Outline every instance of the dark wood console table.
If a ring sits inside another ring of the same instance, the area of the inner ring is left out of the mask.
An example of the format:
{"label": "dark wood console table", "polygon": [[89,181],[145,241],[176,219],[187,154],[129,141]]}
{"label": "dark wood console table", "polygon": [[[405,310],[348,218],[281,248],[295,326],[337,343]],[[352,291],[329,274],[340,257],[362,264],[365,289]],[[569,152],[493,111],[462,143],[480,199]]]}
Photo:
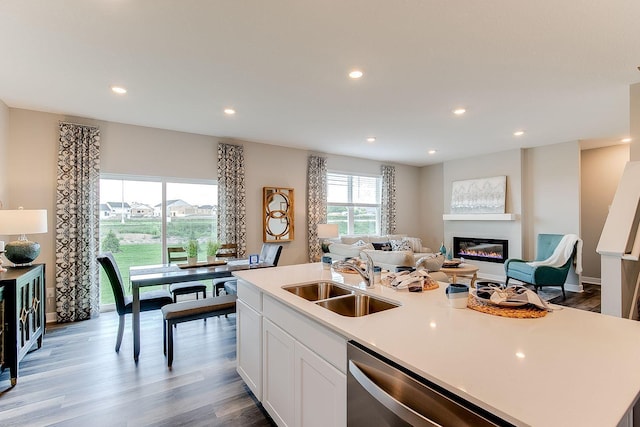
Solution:
{"label": "dark wood console table", "polygon": [[41,348],[45,329],[45,264],[36,264],[28,267],[9,267],[6,272],[0,273],[0,318],[4,318],[0,325],[2,341],[0,345],[0,366],[3,371],[9,367],[12,387],[17,383],[18,373],[18,364],[29,351],[37,344],[37,348]]}

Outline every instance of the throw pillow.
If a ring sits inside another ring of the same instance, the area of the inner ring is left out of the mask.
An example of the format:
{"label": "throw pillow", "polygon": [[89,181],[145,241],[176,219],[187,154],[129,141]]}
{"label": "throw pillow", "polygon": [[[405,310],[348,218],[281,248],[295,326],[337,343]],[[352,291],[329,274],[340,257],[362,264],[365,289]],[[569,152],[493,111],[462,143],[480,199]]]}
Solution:
{"label": "throw pillow", "polygon": [[393,251],[412,251],[412,249],[408,241],[404,240],[390,240],[391,247]]}
{"label": "throw pillow", "polygon": [[420,238],[409,237],[405,237],[401,240],[408,242],[413,252],[420,253],[422,250],[422,242]]}
{"label": "throw pillow", "polygon": [[372,243],[375,250],[386,251],[391,251],[391,246],[389,242],[384,242],[382,243]]}
{"label": "throw pillow", "polygon": [[353,243],[353,246],[365,246],[368,244],[361,239]]}

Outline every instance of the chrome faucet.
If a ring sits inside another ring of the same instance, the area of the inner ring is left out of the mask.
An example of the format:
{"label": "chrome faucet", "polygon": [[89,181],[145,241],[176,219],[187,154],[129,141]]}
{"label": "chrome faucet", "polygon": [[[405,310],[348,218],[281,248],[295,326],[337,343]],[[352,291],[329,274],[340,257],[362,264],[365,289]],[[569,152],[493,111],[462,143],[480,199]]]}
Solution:
{"label": "chrome faucet", "polygon": [[357,266],[347,261],[339,261],[336,263],[336,267],[350,269],[358,273],[364,280],[368,289],[374,287],[375,280],[374,277],[374,263],[372,259],[367,253],[361,252],[366,258],[366,272]]}

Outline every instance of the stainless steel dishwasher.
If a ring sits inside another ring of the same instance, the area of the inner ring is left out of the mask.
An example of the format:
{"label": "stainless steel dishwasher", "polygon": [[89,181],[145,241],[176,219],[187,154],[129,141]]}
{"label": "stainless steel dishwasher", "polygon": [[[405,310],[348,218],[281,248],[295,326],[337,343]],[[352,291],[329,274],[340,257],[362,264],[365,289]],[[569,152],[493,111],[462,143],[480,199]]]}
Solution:
{"label": "stainless steel dishwasher", "polygon": [[348,427],[399,426],[440,426],[444,427],[455,426],[511,426],[513,425],[493,415],[392,362],[369,349],[354,342],[348,342],[347,410]]}

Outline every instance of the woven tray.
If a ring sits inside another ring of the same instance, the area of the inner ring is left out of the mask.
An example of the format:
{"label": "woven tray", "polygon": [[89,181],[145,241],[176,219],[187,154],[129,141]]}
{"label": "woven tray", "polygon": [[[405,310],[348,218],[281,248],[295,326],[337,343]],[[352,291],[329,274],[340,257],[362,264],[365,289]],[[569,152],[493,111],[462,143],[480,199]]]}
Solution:
{"label": "woven tray", "polygon": [[513,318],[538,318],[546,316],[547,312],[546,310],[540,309],[532,305],[528,305],[519,307],[501,307],[480,301],[471,295],[469,295],[467,306],[469,308],[481,312],[498,316]]}

